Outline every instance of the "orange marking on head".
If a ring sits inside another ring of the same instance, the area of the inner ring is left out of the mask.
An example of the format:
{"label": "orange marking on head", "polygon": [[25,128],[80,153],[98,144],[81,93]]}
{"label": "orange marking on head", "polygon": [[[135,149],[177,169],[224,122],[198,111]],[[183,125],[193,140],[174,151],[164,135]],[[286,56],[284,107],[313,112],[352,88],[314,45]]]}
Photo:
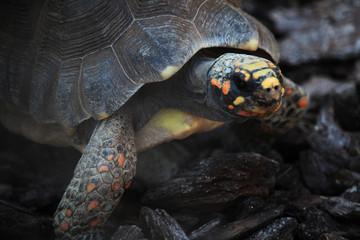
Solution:
{"label": "orange marking on head", "polygon": [[253,114],[242,110],[241,109],[238,113],[239,115],[247,117],[253,116]]}
{"label": "orange marking on head", "polygon": [[124,188],[127,189],[129,188],[132,182],[133,181],[129,181],[125,186]]}
{"label": "orange marking on head", "polygon": [[114,158],[114,154],[109,154],[107,158],[109,161],[113,159]]}
{"label": "orange marking on head", "polygon": [[92,192],[96,185],[93,183],[89,183],[91,184],[88,184],[87,189],[87,191],[88,193]]}
{"label": "orange marking on head", "polygon": [[107,165],[101,165],[99,169],[100,172],[108,171],[109,169]]}
{"label": "orange marking on head", "polygon": [[308,102],[307,98],[303,98],[299,100],[298,104],[299,108],[303,108],[303,107],[307,106]]}
{"label": "orange marking on head", "polygon": [[287,95],[289,95],[293,92],[292,91],[291,89],[287,89],[286,92]]}
{"label": "orange marking on head", "polygon": [[218,80],[214,78],[212,78],[211,81],[211,85],[218,87],[220,90],[221,86],[221,82]]}
{"label": "orange marking on head", "polygon": [[118,159],[118,163],[120,167],[123,165],[124,161],[124,157],[121,153]]}
{"label": "orange marking on head", "polygon": [[70,217],[72,215],[72,211],[69,209],[67,209],[66,214],[67,217]]}
{"label": "orange marking on head", "polygon": [[232,109],[233,111],[234,107],[233,105],[229,105],[228,107],[231,111]]}
{"label": "orange marking on head", "polygon": [[101,220],[103,219],[100,218],[96,219],[91,222],[90,223],[91,226],[94,227],[101,223],[103,221]]}
{"label": "orange marking on head", "polygon": [[238,73],[239,71],[240,73],[240,69],[236,68],[234,71]]}
{"label": "orange marking on head", "polygon": [[113,184],[112,189],[114,191],[118,190],[121,186],[122,185],[118,182],[117,182]]}
{"label": "orange marking on head", "polygon": [[269,67],[273,68],[277,68],[276,67],[273,63],[269,62],[266,63],[270,66]]}
{"label": "orange marking on head", "polygon": [[226,81],[223,86],[222,90],[224,95],[227,95],[229,92],[231,83],[230,85],[230,81]]}
{"label": "orange marking on head", "polygon": [[64,231],[68,231],[69,227],[68,223],[64,221],[64,222],[61,223],[61,229]]}
{"label": "orange marking on head", "polygon": [[92,210],[93,209],[98,205],[99,205],[99,201],[95,200],[91,202],[90,202],[88,206],[88,210]]}
{"label": "orange marking on head", "polygon": [[250,74],[245,70],[243,70],[239,71],[245,75],[244,81],[248,81],[250,77]]}

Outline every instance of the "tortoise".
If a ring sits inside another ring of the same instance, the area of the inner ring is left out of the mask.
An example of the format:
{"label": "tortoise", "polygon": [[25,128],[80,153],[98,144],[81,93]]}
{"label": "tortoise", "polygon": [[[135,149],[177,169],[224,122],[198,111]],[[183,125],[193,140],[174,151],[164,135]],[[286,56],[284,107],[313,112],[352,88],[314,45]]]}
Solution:
{"label": "tortoise", "polygon": [[279,53],[276,41],[270,31],[254,18],[243,11],[235,1],[206,0],[156,1],[143,0],[93,1],[78,0],[74,1],[2,1],[0,29],[1,44],[0,57],[1,64],[0,99],[1,123],[10,130],[37,142],[61,146],[72,146],[81,151],[82,155],[75,169],[73,178],[68,186],[54,215],[54,229],[58,239],[82,239],[94,237],[118,204],[125,189],[129,188],[135,174],[136,164],[136,153],[166,141],[184,138],[196,132],[208,131],[228,122],[243,122],[249,119],[260,119],[266,126],[279,130],[290,128],[305,111],[308,97],[297,85],[283,76],[278,66]]}

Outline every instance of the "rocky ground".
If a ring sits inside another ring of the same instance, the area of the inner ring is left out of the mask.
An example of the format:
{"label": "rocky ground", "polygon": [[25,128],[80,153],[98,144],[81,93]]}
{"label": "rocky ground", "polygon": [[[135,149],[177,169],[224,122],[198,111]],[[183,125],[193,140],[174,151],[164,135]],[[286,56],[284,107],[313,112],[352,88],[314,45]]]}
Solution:
{"label": "rocky ground", "polygon": [[[106,230],[110,233],[116,232],[111,239],[223,239],[278,239],[321,240],[360,239],[360,13],[360,2],[356,0],[257,1],[243,0],[242,4],[246,10],[268,26],[278,39],[281,53],[281,67],[283,73],[304,87],[311,97],[310,110],[294,129],[272,141],[268,141],[269,136],[251,138],[257,143],[248,145],[251,129],[235,125],[228,125],[209,133],[193,136],[185,140],[167,143],[140,154],[137,176],[130,189],[126,192],[120,205],[107,224]],[[58,148],[37,144],[10,133],[1,127],[0,162],[0,239],[53,239],[52,216],[81,154],[72,148]]]}

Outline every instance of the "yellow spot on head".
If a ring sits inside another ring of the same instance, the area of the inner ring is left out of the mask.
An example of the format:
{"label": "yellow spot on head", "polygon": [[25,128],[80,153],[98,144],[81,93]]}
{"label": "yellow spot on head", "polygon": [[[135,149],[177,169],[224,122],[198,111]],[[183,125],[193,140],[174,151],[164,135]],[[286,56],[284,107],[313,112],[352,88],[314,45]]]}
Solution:
{"label": "yellow spot on head", "polygon": [[165,80],[169,78],[175,74],[180,68],[181,67],[173,66],[167,66],[161,73],[162,79]]}
{"label": "yellow spot on head", "polygon": [[267,63],[268,62],[262,61],[257,61],[259,60],[252,62],[251,62],[247,64],[242,65],[242,68],[248,70],[250,72],[251,72],[258,69],[267,68],[269,67]]}
{"label": "yellow spot on head", "polygon": [[280,84],[278,79],[274,77],[268,77],[270,78],[266,78],[261,84],[261,85],[263,88],[264,89],[273,88],[271,87],[279,86]]}
{"label": "yellow spot on head", "polygon": [[244,102],[245,101],[244,97],[240,96],[239,96],[233,101],[234,105],[238,105]]}
{"label": "yellow spot on head", "polygon": [[282,87],[281,92],[282,92],[282,96],[283,96],[285,91],[284,87]]}
{"label": "yellow spot on head", "polygon": [[259,45],[259,43],[258,39],[250,39],[247,43],[240,47],[242,49],[252,51],[258,50],[257,49]]}
{"label": "yellow spot on head", "polygon": [[254,73],[253,74],[253,78],[256,79],[260,78],[262,76],[268,76],[273,75],[271,76],[276,76],[273,70],[271,69],[265,69],[258,71]]}

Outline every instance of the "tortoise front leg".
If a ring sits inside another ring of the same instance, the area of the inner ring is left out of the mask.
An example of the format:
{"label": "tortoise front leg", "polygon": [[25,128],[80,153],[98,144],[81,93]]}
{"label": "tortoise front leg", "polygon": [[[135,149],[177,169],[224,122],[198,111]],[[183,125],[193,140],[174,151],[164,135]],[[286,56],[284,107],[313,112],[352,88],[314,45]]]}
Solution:
{"label": "tortoise front leg", "polygon": [[136,153],[134,141],[134,131],[129,116],[121,111],[112,116],[101,121],[96,127],[78,163],[74,172],[74,176],[66,190],[56,211],[54,217],[54,225],[56,236],[61,239],[83,239],[94,234],[96,229],[103,225],[118,204],[123,193],[130,185],[136,170]]}

